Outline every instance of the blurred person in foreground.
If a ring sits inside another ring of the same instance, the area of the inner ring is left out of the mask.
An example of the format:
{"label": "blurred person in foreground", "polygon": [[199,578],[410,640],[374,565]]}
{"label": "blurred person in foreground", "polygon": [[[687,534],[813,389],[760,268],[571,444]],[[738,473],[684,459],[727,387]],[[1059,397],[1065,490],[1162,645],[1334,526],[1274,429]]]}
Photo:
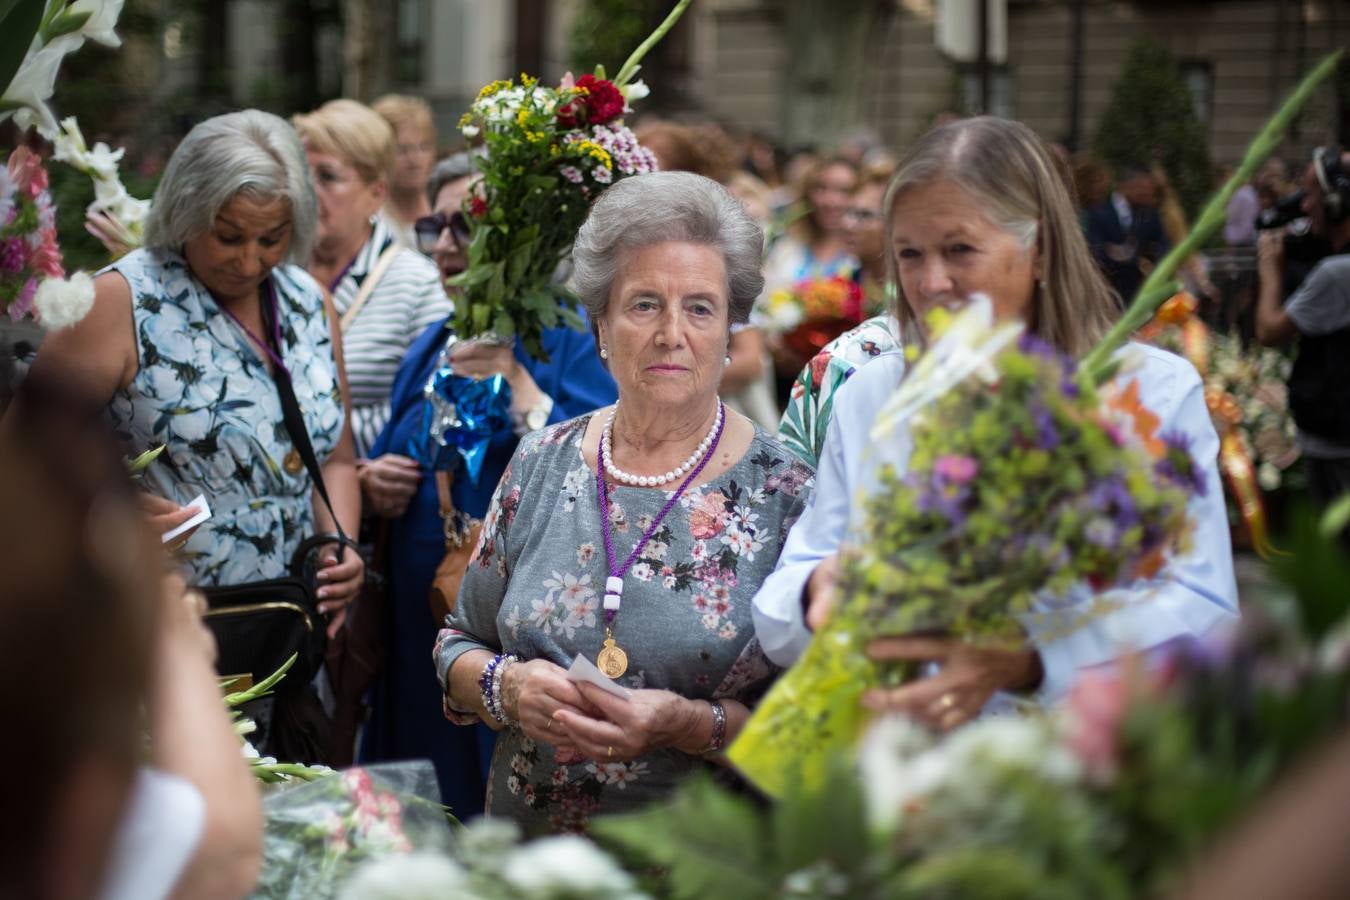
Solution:
{"label": "blurred person in foreground", "polygon": [[413,226],[416,220],[432,212],[426,193],[426,186],[436,160],[437,140],[433,112],[426,100],[410,95],[389,94],[376,99],[371,108],[386,120],[394,132],[395,150],[393,167],[389,176],[388,193],[382,214],[393,233],[403,246],[417,249]]}
{"label": "blurred person in foreground", "polygon": [[185,593],[182,578],[169,575],[157,532],[146,521],[109,435],[96,424],[98,411],[77,407],[65,396],[29,379],[0,432],[0,505],[0,565],[7,574],[0,586],[0,716],[7,730],[0,761],[7,774],[5,815],[0,826],[0,896],[42,900],[159,900],[163,898],[237,898],[250,892],[261,862],[262,820],[260,796],[224,706],[213,666],[215,645],[201,621],[201,596]]}
{"label": "blurred person in foreground", "polygon": [[1326,240],[1330,255],[1320,260],[1287,301],[1283,297],[1286,257],[1285,230],[1273,228],[1262,232],[1258,246],[1258,289],[1256,337],[1265,346],[1282,346],[1298,341],[1298,352],[1288,382],[1290,406],[1313,500],[1321,507],[1350,492],[1350,155],[1335,147],[1318,148],[1304,174],[1302,210],[1309,217],[1312,236]]}
{"label": "blurred person in foreground", "polygon": [[894,167],[884,166],[865,169],[844,213],[848,250],[859,259],[857,280],[861,283],[868,308],[882,308],[881,312],[829,342],[803,369],[793,384],[778,430],[779,439],[802,460],[815,467],[828,431],[835,392],[863,365],[883,354],[900,350],[900,325],[895,313],[895,299],[886,268],[884,196]]}
{"label": "blurred person in foreground", "polygon": [[[898,316],[905,350],[926,345],[924,316],[936,307],[958,308],[976,294],[989,297],[997,320],[1024,322],[1027,333],[1076,358],[1091,350],[1107,332],[1116,313],[1111,291],[1091,259],[1057,163],[1043,141],[1022,123],[984,116],[961,120],[925,134],[902,159],[885,199],[890,266],[896,275]],[[1204,635],[1237,615],[1237,596],[1226,507],[1216,465],[1219,442],[1204,401],[1202,379],[1185,359],[1147,345],[1131,343],[1121,355],[1136,362],[1118,377],[1122,387],[1133,380],[1142,403],[1160,420],[1160,431],[1185,434],[1205,484],[1187,506],[1195,526],[1192,551],[1175,559],[1159,576],[1109,593],[1114,605],[1066,636],[1029,618],[1027,638],[1018,648],[979,646],[935,636],[901,635],[879,638],[867,647],[872,659],[937,664],[936,672],[900,687],[867,692],[863,700],[871,709],[900,711],[937,730],[948,731],[983,713],[1012,709],[1020,697],[1049,705],[1064,696],[1082,669],[1111,664],[1125,653],[1153,649],[1179,637]],[[788,537],[777,567],[753,600],[756,633],[770,659],[785,667],[797,660],[834,602],[839,553],[856,503],[878,488],[865,459],[875,417],[893,395],[907,368],[905,352],[891,352],[868,363],[837,392],[812,499]],[[1097,598],[1082,582],[1052,602],[1088,610]],[[901,424],[893,440],[908,441],[907,429]]]}
{"label": "blurred person in foreground", "polygon": [[[393,384],[390,420],[371,448],[377,459],[396,457],[404,477],[371,483],[374,513],[389,522],[387,666],[373,693],[374,707],[362,748],[363,761],[429,758],[435,765],[443,799],[459,819],[471,818],[482,813],[495,734],[484,725],[457,729],[440,714],[440,692],[426,659],[441,624],[428,611],[428,596],[452,534],[459,537],[463,519],[482,520],[494,488],[523,437],[611,402],[616,394],[612,379],[599,362],[591,334],[562,327],[547,330],[542,339],[550,360],[546,364],[525,354],[521,344],[458,340],[451,315],[426,330],[412,345]],[[492,436],[477,485],[460,472],[452,478],[423,468],[409,453],[411,444],[425,436],[430,404],[423,389],[445,354],[455,373],[480,378],[501,374],[511,388],[511,424]],[[467,266],[467,232],[462,213],[479,173],[470,154],[460,152],[437,164],[427,190],[434,213],[415,224],[421,249],[434,257],[444,277],[455,275]]]}

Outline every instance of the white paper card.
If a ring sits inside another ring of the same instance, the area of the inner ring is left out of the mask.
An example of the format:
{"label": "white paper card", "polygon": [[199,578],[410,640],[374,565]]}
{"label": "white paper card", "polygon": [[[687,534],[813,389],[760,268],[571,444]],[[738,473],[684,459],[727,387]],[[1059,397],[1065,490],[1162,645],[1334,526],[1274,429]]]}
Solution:
{"label": "white paper card", "polygon": [[628,699],[632,693],[608,678],[587,658],[578,654],[567,672],[568,679],[579,683],[583,682],[592,684],[618,697]]}
{"label": "white paper card", "polygon": [[162,542],[167,544],[193,528],[209,519],[212,515],[204,495],[200,494],[187,504],[187,508],[196,508],[197,512],[185,522],[162,535]]}

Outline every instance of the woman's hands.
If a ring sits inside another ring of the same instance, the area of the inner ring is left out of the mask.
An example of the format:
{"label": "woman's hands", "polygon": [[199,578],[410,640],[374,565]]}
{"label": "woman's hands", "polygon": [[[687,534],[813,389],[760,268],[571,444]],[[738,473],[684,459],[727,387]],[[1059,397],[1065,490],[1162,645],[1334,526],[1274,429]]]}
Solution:
{"label": "woman's hands", "polygon": [[838,553],[824,557],[812,572],[806,585],[803,600],[806,626],[814,632],[824,625],[834,605],[837,587],[838,567]]}
{"label": "woman's hands", "polygon": [[512,411],[521,415],[543,402],[546,395],[538,386],[529,371],[515,358],[513,346],[487,341],[471,341],[456,344],[450,351],[451,370],[456,374],[477,379],[483,379],[496,375],[502,375],[512,389]]}
{"label": "woman's hands", "polygon": [[420,465],[413,459],[397,454],[389,453],[372,460],[360,460],[357,464],[357,472],[364,501],[371,512],[384,518],[398,518],[403,515],[416,491],[422,476]]}
{"label": "woman's hands", "polygon": [[991,697],[1000,690],[1016,691],[1034,689],[1043,676],[1039,654],[1033,649],[1013,649],[976,646],[956,639],[912,636],[894,636],[875,639],[866,647],[869,658],[879,662],[939,663],[940,669],[936,674],[893,689],[873,689],[863,696],[864,705],[874,710],[902,712],[937,731],[949,731],[977,716]]}
{"label": "woman's hands", "polygon": [[566,738],[582,755],[601,762],[633,760],[661,748],[670,747],[695,755],[708,745],[712,729],[712,712],[707,703],[687,699],[669,691],[649,689],[632,691],[629,698],[617,697],[597,687],[583,683],[577,686],[590,707],[599,715],[591,716],[565,709],[552,714],[557,723],[553,730],[561,729]]}
{"label": "woman's hands", "polygon": [[316,578],[319,584],[317,595],[319,613],[332,614],[327,631],[330,639],[335,637],[345,621],[347,607],[356,598],[364,583],[365,564],[360,554],[350,547],[333,544],[322,549]]}
{"label": "woman's hands", "polygon": [[578,691],[578,685],[568,679],[563,668],[546,660],[535,659],[509,664],[502,676],[502,706],[508,717],[519,723],[520,728],[531,738],[564,750],[577,750],[555,717],[562,710],[581,718],[597,715],[599,711]]}
{"label": "woman's hands", "polygon": [[[142,493],[139,497],[140,506],[147,517],[151,527],[156,535],[162,535],[183,524],[197,512],[197,508],[180,506],[172,501],[152,494]],[[188,540],[195,531],[195,527],[179,536],[174,545],[179,547]]]}

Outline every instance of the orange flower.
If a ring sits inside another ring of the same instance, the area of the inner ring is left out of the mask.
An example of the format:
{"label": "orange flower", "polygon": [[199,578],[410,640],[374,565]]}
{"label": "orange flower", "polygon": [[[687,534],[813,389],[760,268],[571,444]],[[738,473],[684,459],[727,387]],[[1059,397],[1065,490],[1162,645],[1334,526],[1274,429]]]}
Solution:
{"label": "orange flower", "polygon": [[1107,400],[1107,408],[1130,419],[1135,433],[1149,453],[1156,458],[1161,458],[1166,448],[1157,435],[1161,422],[1159,417],[1141,403],[1139,396],[1139,385],[1137,380],[1132,379],[1128,387],[1121,391],[1114,391]]}
{"label": "orange flower", "polygon": [[1170,298],[1160,307],[1155,315],[1156,320],[1168,325],[1182,325],[1193,316],[1198,306],[1198,302],[1195,297],[1184,291],[1176,294]]}

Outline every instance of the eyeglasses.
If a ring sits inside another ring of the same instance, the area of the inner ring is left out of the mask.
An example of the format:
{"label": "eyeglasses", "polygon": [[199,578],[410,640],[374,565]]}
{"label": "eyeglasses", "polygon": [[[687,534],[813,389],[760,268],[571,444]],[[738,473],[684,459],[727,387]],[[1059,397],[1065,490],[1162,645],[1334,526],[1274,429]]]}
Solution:
{"label": "eyeglasses", "polygon": [[470,240],[471,232],[467,221],[462,212],[456,211],[448,217],[441,213],[421,217],[416,220],[413,227],[419,252],[429,255],[433,253],[442,233],[448,228],[457,248],[464,248]]}
{"label": "eyeglasses", "polygon": [[845,220],[851,220],[855,221],[859,224],[869,224],[879,219],[881,215],[879,211],[871,209],[859,207],[849,207],[844,210],[842,215]]}

